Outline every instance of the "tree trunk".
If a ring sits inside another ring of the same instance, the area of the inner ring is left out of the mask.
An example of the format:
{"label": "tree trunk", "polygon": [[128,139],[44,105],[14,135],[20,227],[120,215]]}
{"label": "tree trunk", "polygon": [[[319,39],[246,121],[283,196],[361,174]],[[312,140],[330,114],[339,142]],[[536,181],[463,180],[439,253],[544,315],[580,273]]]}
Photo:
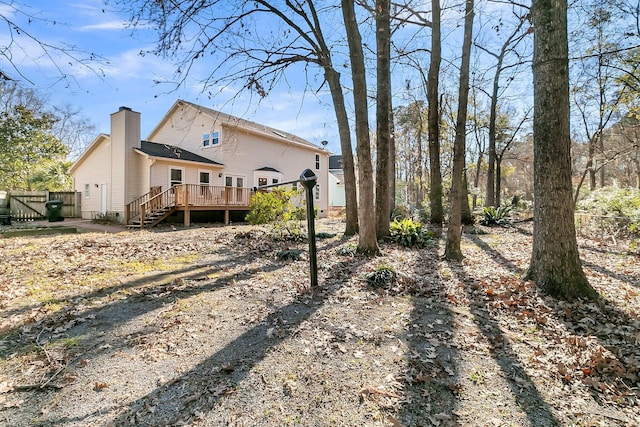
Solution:
{"label": "tree trunk", "polygon": [[332,67],[325,67],[325,77],[329,86],[333,101],[338,127],[344,176],[346,222],[345,227],[344,236],[350,236],[355,235],[358,231],[358,208],[355,170],[352,150],[351,135],[340,78],[340,74]]}
{"label": "tree trunk", "polygon": [[467,173],[466,168],[463,172],[462,183],[461,211],[461,223],[464,225],[472,225],[474,222],[472,211],[469,204],[469,195],[468,186]]}
{"label": "tree trunk", "polygon": [[390,107],[390,117],[389,121],[390,131],[390,156],[389,179],[390,192],[389,196],[390,202],[390,213],[394,213],[396,206],[396,146],[395,133],[394,122],[393,103]]}
{"label": "tree trunk", "polygon": [[588,282],[582,268],[576,241],[572,197],[569,112],[569,80],[567,26],[567,0],[534,0],[532,7],[533,24],[535,29],[533,66],[534,84],[534,220],[533,247],[531,261],[526,277],[534,281],[548,294],[558,298],[569,299],[580,297],[595,298],[597,294]]}
{"label": "tree trunk", "polygon": [[495,206],[497,207],[501,205],[501,171],[502,155],[500,156],[496,156],[495,166]]}
{"label": "tree trunk", "polygon": [[432,6],[432,30],[431,53],[430,65],[428,73],[427,91],[428,105],[428,129],[430,172],[430,188],[429,192],[430,210],[430,218],[432,223],[436,225],[441,225],[444,220],[444,213],[442,201],[443,194],[442,183],[442,176],[440,168],[440,153],[439,132],[440,122],[438,93],[439,87],[439,78],[441,58],[441,30],[440,25],[441,19],[440,4],[440,0],[431,0]]}
{"label": "tree trunk", "polygon": [[469,88],[469,72],[474,13],[474,0],[466,0],[464,34],[460,72],[458,107],[454,148],[452,179],[450,198],[451,209],[447,231],[447,235],[445,251],[445,258],[449,260],[461,260],[463,256],[460,245],[462,229],[461,224],[462,184],[465,160],[466,125]]}
{"label": "tree trunk", "polygon": [[356,151],[358,162],[359,194],[359,238],[357,252],[373,255],[379,253],[376,236],[375,211],[373,189],[373,170],[372,166],[368,119],[367,92],[365,69],[361,38],[354,10],[354,0],[341,0],[343,16],[348,41],[352,75],[355,117]]}
{"label": "tree trunk", "polygon": [[376,108],[376,147],[377,151],[376,162],[376,188],[375,195],[376,217],[376,235],[378,240],[389,236],[390,220],[390,165],[391,161],[390,136],[391,103],[390,60],[390,0],[376,0],[376,35],[377,57],[377,85]]}

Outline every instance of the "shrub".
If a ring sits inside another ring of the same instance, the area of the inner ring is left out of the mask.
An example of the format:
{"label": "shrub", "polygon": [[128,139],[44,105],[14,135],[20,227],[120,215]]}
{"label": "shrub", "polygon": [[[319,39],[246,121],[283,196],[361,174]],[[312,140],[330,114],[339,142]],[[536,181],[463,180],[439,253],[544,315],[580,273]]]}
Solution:
{"label": "shrub", "polygon": [[511,206],[507,205],[503,205],[497,208],[492,206],[483,208],[483,216],[481,220],[480,219],[480,224],[487,226],[500,226],[505,225],[509,223],[509,216],[512,210]]}
{"label": "shrub", "polygon": [[372,287],[381,288],[388,288],[392,284],[396,282],[397,278],[397,274],[393,268],[385,265],[381,265],[374,272],[370,273],[366,276],[366,280],[368,284]]}
{"label": "shrub", "polygon": [[621,188],[613,186],[609,186],[592,191],[584,198],[578,202],[577,209],[585,211],[595,215],[605,215],[640,218],[640,190],[631,188]]}
{"label": "shrub", "polygon": [[423,247],[432,239],[433,235],[429,230],[424,230],[421,222],[409,218],[399,219],[395,219],[390,226],[390,238],[397,243],[406,247]]}
{"label": "shrub", "polygon": [[280,240],[303,240],[301,222],[300,221],[306,218],[306,211],[304,206],[300,206],[296,202],[302,192],[295,189],[284,189],[278,188],[268,192],[258,192],[253,195],[249,206],[250,210],[245,219],[252,225],[265,224],[272,224],[274,237]]}
{"label": "shrub", "polygon": [[640,239],[640,190],[632,188],[620,188],[616,186],[608,186],[593,191],[577,203],[576,209],[598,216],[595,221],[590,221],[596,226],[587,227],[590,232],[592,231],[614,237],[623,237],[631,239],[629,248],[632,252],[637,250]]}

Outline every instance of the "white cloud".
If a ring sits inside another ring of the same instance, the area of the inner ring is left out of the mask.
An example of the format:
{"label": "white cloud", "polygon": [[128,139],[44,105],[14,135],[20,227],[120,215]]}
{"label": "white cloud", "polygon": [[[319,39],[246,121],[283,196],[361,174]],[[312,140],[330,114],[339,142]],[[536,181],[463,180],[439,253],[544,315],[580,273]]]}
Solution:
{"label": "white cloud", "polygon": [[130,26],[129,22],[124,20],[113,20],[99,23],[86,25],[79,28],[81,31],[108,30],[114,30],[118,31],[129,28]]}

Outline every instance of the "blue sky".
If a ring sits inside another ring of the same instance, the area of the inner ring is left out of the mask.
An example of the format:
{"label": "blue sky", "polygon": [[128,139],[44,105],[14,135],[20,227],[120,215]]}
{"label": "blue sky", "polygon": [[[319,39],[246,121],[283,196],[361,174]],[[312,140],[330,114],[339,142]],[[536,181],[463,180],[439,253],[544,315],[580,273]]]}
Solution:
{"label": "blue sky", "polygon": [[[303,81],[289,80],[290,86],[278,89],[266,99],[259,102],[256,96],[247,93],[234,98],[238,90],[224,87],[213,99],[202,93],[196,69],[193,76],[178,89],[172,84],[157,85],[155,81],[172,82],[176,67],[169,61],[150,55],[140,55],[141,51],[153,50],[155,35],[151,29],[133,31],[127,27],[127,16],[115,12],[101,0],[20,0],[11,7],[0,1],[0,10],[2,15],[18,24],[38,41],[56,46],[64,46],[77,58],[83,58],[92,53],[101,57],[104,61],[90,64],[89,68],[76,63],[64,54],[50,49],[46,52],[25,34],[14,34],[12,49],[13,60],[23,77],[2,58],[1,68],[13,78],[22,79],[26,87],[34,89],[55,106],[70,105],[95,124],[99,132],[109,133],[109,115],[125,105],[142,113],[142,138],[146,136],[178,98],[187,100],[293,133],[318,144],[323,140],[329,140],[328,150],[340,152],[332,107],[328,93],[312,94],[304,91]],[[0,31],[0,46],[8,46],[11,42],[7,28]],[[29,24],[28,15],[38,18]]]}

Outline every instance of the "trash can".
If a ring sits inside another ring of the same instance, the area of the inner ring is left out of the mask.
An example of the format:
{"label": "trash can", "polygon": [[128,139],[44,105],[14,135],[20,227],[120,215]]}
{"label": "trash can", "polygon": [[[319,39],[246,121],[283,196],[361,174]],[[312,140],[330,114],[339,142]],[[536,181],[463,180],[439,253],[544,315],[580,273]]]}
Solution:
{"label": "trash can", "polygon": [[64,219],[62,215],[62,210],[63,202],[60,200],[52,200],[45,203],[45,205],[47,212],[47,218],[49,222],[63,221]]}

